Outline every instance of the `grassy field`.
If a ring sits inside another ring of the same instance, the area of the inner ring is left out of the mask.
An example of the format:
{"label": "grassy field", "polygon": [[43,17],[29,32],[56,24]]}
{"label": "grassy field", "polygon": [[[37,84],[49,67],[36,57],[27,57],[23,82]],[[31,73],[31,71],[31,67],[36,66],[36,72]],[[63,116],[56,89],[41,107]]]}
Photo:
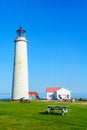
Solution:
{"label": "grassy field", "polygon": [[[87,107],[86,102],[82,104],[83,103],[76,103],[64,102],[60,102],[60,103],[56,101],[40,101],[36,100],[38,101],[32,101],[29,103],[11,102],[7,102],[3,101],[2,103],[0,100],[0,130],[87,130]],[[50,105],[48,104],[64,105],[69,106],[70,109],[68,114],[62,116],[57,114],[46,114],[43,112],[47,109],[47,105]]]}

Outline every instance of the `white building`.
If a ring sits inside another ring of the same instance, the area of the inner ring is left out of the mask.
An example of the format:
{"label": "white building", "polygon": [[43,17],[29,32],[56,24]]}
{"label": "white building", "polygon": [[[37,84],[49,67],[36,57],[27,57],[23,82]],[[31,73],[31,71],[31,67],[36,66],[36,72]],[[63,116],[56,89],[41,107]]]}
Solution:
{"label": "white building", "polygon": [[22,98],[23,98],[28,100],[29,98],[29,96],[28,91],[29,93],[28,86],[29,88],[28,83],[28,65],[27,50],[27,42],[28,42],[25,36],[24,37],[25,32],[26,31],[21,28],[23,27],[20,27],[17,31],[17,36],[14,42],[15,42],[15,47],[14,62],[14,66],[13,75],[13,79],[12,94],[12,100],[18,100]]}
{"label": "white building", "polygon": [[48,100],[53,99],[65,99],[63,100],[71,99],[71,92],[68,90],[62,87],[59,87],[49,88],[50,87],[46,88],[47,98]]}

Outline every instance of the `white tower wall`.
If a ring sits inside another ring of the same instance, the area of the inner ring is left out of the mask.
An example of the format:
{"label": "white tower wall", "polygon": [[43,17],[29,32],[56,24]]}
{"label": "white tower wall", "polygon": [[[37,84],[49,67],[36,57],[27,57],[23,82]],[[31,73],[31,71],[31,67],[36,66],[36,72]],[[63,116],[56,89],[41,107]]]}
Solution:
{"label": "white tower wall", "polygon": [[12,97],[13,100],[17,100],[24,97],[24,99],[29,99],[28,90],[28,62],[27,58],[28,60],[27,55],[27,41],[25,37],[17,37],[15,41],[15,52],[14,63],[14,67],[13,82]]}

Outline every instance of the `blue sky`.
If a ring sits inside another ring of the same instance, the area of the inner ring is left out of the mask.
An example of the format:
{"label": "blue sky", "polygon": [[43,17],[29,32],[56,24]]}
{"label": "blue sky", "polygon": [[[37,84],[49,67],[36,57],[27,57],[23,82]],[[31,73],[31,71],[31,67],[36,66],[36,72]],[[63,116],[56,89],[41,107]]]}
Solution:
{"label": "blue sky", "polygon": [[64,87],[68,89],[73,92],[79,92],[77,93],[83,92],[87,93],[87,1],[85,0],[0,0],[0,93],[4,92],[11,93],[12,85],[13,69],[14,47],[14,40],[16,36],[16,31],[21,25],[26,31],[26,36],[29,40],[28,45],[28,51],[29,71],[29,82],[30,90],[32,91],[45,92],[46,87],[54,87],[59,86]]}

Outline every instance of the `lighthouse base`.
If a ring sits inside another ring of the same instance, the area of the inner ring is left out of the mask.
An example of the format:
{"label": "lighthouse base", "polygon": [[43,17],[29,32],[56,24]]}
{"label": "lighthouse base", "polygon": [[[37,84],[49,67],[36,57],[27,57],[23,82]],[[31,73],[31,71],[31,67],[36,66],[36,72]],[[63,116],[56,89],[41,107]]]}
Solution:
{"label": "lighthouse base", "polygon": [[25,99],[22,98],[18,99],[14,99],[11,101],[18,102],[30,102],[30,100],[29,99]]}

